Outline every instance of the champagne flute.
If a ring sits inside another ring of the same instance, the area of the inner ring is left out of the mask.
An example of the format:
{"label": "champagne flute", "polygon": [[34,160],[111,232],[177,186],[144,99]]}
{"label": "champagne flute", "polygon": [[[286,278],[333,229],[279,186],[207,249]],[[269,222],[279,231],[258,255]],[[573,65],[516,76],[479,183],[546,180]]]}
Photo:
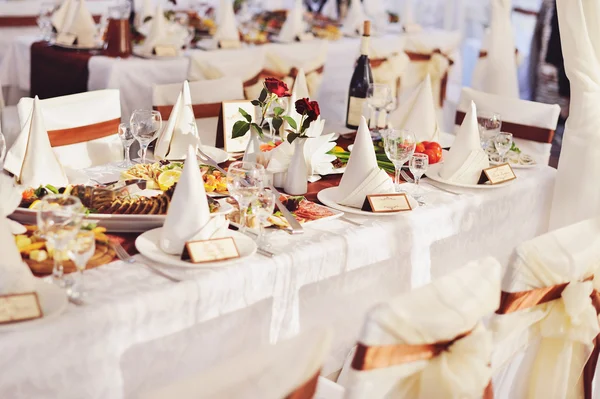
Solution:
{"label": "champagne flute", "polygon": [[121,140],[122,144],[124,148],[124,161],[118,166],[125,168],[131,168],[132,164],[130,157],[130,150],[131,146],[135,140],[135,138],[133,134],[129,124],[121,123],[118,129],[118,135]]}
{"label": "champagne flute", "polygon": [[263,187],[263,179],[265,174],[264,167],[258,163],[238,161],[231,164],[228,169],[227,178],[227,184],[228,190],[238,203],[240,210],[240,225],[242,231],[246,229],[246,222],[248,207],[257,198],[259,193]]}
{"label": "champagne flute", "polygon": [[478,126],[480,135],[480,139],[481,145],[484,150],[487,150],[489,146],[491,140],[499,134],[501,129],[502,123],[499,114],[492,112],[480,111],[477,116],[478,122]]}
{"label": "champagne flute", "polygon": [[374,139],[379,139],[381,136],[381,132],[379,126],[381,111],[386,109],[393,101],[392,91],[390,86],[386,84],[380,84],[374,83],[369,85],[367,96],[368,105],[374,110],[375,127],[371,134]]}
{"label": "champagne flute", "polygon": [[512,147],[513,141],[513,134],[506,132],[501,132],[494,138],[494,143],[497,151],[500,156],[501,163],[506,163],[506,155]]}
{"label": "champagne flute", "polygon": [[142,155],[141,163],[145,165],[147,150],[149,145],[157,136],[162,126],[162,120],[160,112],[149,110],[135,110],[130,119],[130,125],[133,135],[140,144]]}
{"label": "champagne flute", "polygon": [[268,218],[272,216],[275,206],[275,194],[270,191],[262,190],[258,193],[256,201],[252,202],[252,209],[258,220],[259,227],[259,231],[256,243],[259,248],[266,248],[270,247],[270,243],[266,239],[265,230],[265,226],[268,222]]}
{"label": "champagne flute", "polygon": [[95,236],[93,231],[89,230],[80,230],[79,232],[71,242],[68,247],[68,254],[70,258],[74,263],[78,271],[78,282],[74,284],[70,287],[70,294],[72,297],[79,298],[85,295],[84,278],[83,273],[89,261],[95,252]]}
{"label": "champagne flute", "polygon": [[37,221],[38,229],[42,237],[46,239],[47,243],[53,251],[54,265],[52,275],[54,282],[61,287],[65,287],[65,282],[63,278],[64,272],[62,263],[64,259],[66,249],[71,240],[76,236],[79,231],[83,216],[83,207],[81,201],[76,197],[62,194],[52,195],[46,195],[41,201],[37,216]]}
{"label": "champagne flute", "polygon": [[420,153],[416,153],[411,156],[409,163],[409,168],[414,178],[417,189],[414,195],[413,195],[417,201],[421,201],[422,198],[420,182],[423,175],[427,171],[429,163],[429,157],[425,154]]}
{"label": "champagne flute", "polygon": [[401,192],[400,185],[400,172],[404,163],[406,163],[414,153],[416,145],[416,139],[414,134],[407,130],[386,129],[382,134],[384,145],[384,149],[387,156],[394,165],[395,169],[395,179],[394,181],[397,192]]}

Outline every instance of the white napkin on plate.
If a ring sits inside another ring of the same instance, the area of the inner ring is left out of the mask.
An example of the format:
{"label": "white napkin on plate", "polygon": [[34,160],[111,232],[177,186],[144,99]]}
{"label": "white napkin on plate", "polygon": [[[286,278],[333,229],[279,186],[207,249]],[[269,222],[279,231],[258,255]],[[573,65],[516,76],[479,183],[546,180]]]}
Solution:
{"label": "white napkin on plate", "polygon": [[203,180],[195,155],[196,147],[190,146],[181,176],[176,186],[161,233],[160,242],[160,248],[166,253],[179,256],[183,251],[186,242],[190,241],[215,239],[228,236],[228,221],[222,216],[211,217]]}
{"label": "white napkin on plate", "polygon": [[378,165],[372,140],[367,123],[364,117],[361,117],[361,122],[355,138],[354,145],[347,166],[337,190],[337,201],[339,204],[357,208],[361,208],[367,195],[394,193],[394,186],[392,180]]}
{"label": "white napkin on plate", "polygon": [[15,175],[18,182],[23,185],[36,188],[41,185],[51,184],[56,187],[65,187],[68,183],[68,179],[62,166],[52,149],[44,123],[40,101],[36,95],[30,114],[19,135],[6,155],[4,169]]}
{"label": "white napkin on plate", "polygon": [[58,32],[63,32],[71,23],[77,11],[77,4],[75,0],[65,0],[54,13],[51,18],[52,24]]}
{"label": "white napkin on plate", "polygon": [[151,17],[155,14],[155,9],[156,7],[153,0],[143,0],[140,7],[136,10],[135,19],[135,24],[136,28],[140,28],[144,25],[146,18]]}
{"label": "white napkin on plate", "polygon": [[489,167],[489,160],[485,151],[481,147],[475,102],[471,102],[471,106],[457,134],[454,142],[440,169],[440,175],[443,179],[458,183],[469,184],[477,184],[481,174],[482,170]]}
{"label": "white napkin on plate", "polygon": [[399,109],[397,114],[392,117],[392,122],[397,128],[410,130],[416,137],[418,142],[425,141],[432,141],[439,142],[440,131],[437,120],[436,104],[434,99],[430,76],[428,74],[424,80],[414,91]]}
{"label": "white napkin on plate", "polygon": [[240,43],[239,32],[236,23],[232,0],[221,0],[219,16],[220,21],[216,32],[215,33],[214,38],[217,42]]}
{"label": "white napkin on plate", "polygon": [[302,0],[295,0],[293,8],[289,11],[285,22],[282,27],[278,37],[278,41],[287,43],[296,41],[296,39],[302,36],[306,31],[306,25],[303,20],[304,12],[304,8]]}
{"label": "white napkin on plate", "polygon": [[193,110],[191,96],[188,82],[186,80],[173,108],[166,126],[158,138],[154,154],[159,158],[175,160],[176,159],[185,159],[189,146],[196,148],[200,143],[196,121]]}
{"label": "white napkin on plate", "polygon": [[349,8],[343,25],[341,31],[344,35],[351,36],[358,36],[363,34],[364,21],[369,19],[364,10],[362,2],[353,0]]}
{"label": "white napkin on plate", "polygon": [[97,28],[92,15],[86,5],[85,0],[80,0],[75,13],[74,17],[70,23],[66,25],[62,32],[70,33],[76,36],[77,46],[82,47],[93,47],[96,43]]}
{"label": "white napkin on plate", "polygon": [[140,28],[140,32],[146,36],[144,43],[140,46],[140,50],[143,54],[152,55],[156,46],[173,47],[178,53],[185,43],[188,32],[180,26],[169,22],[164,15],[163,8],[159,5],[156,9],[155,13],[152,19],[145,24]]}

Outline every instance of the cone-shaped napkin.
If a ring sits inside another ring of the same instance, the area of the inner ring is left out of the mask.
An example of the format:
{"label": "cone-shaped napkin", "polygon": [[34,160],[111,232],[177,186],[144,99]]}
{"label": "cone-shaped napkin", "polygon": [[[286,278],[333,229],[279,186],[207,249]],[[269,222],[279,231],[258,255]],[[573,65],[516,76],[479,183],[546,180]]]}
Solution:
{"label": "cone-shaped napkin", "polygon": [[239,33],[236,24],[235,16],[233,7],[233,3],[229,0],[221,0],[219,15],[220,21],[216,32],[214,38],[217,42],[240,43]]}
{"label": "cone-shaped napkin", "polygon": [[364,11],[363,7],[362,2],[358,1],[352,1],[343,25],[341,31],[344,35],[349,36],[355,36],[362,35],[364,26],[364,21],[369,19]]}
{"label": "cone-shaped napkin", "polygon": [[289,11],[285,22],[282,28],[278,37],[280,42],[293,42],[302,35],[306,32],[306,27],[303,18],[304,12],[304,8],[302,0],[296,0],[293,8]]}
{"label": "cone-shaped napkin", "polygon": [[148,31],[143,44],[140,48],[141,52],[148,55],[153,54],[155,48],[158,46],[172,47],[178,52],[185,43],[187,32],[174,24],[170,24],[164,15],[162,7],[160,5],[156,7],[156,11],[152,19],[140,29],[143,32]]}
{"label": "cone-shaped napkin", "polygon": [[435,105],[430,77],[428,74],[423,82],[419,85],[399,110],[398,116],[394,116],[394,125],[402,129],[406,129],[414,133],[418,142],[425,141],[434,141],[439,142],[440,131],[437,120],[436,103]]}
{"label": "cone-shaped napkin", "polygon": [[227,236],[229,224],[223,216],[211,217],[202,176],[196,160],[196,151],[194,147],[190,146],[181,176],[176,186],[161,233],[160,242],[160,248],[166,253],[179,256],[183,251],[186,242],[190,241],[220,238]]}
{"label": "cone-shaped napkin", "polygon": [[34,292],[34,278],[27,264],[23,262],[19,251],[16,245],[14,237],[11,232],[9,221],[6,217],[14,211],[20,202],[21,195],[11,178],[5,175],[0,175],[0,195],[3,199],[3,205],[0,211],[0,254],[3,254],[0,258],[0,295],[4,295],[30,292]]}
{"label": "cone-shaped napkin", "polygon": [[96,43],[96,37],[97,31],[94,19],[85,2],[85,0],[80,0],[74,17],[71,22],[64,31],[68,33],[76,35],[77,46],[81,47],[93,47]]}
{"label": "cone-shaped napkin", "polygon": [[440,175],[442,178],[453,182],[467,184],[477,184],[481,175],[482,170],[489,167],[489,160],[485,151],[481,148],[476,109],[474,102],[471,102],[471,107],[467,113],[462,125],[459,129],[454,142],[440,169]]}
{"label": "cone-shaped napkin", "polygon": [[337,203],[356,208],[361,208],[367,195],[376,194],[394,193],[394,186],[392,181],[385,171],[381,170],[378,165],[372,140],[367,123],[364,117],[361,117],[361,122],[355,138],[354,145],[347,166],[337,190]]}
{"label": "cone-shaped napkin", "polygon": [[56,187],[63,187],[68,184],[68,180],[61,164],[52,150],[47,131],[45,127],[40,102],[37,95],[34,100],[30,115],[13,145],[6,155],[4,169],[15,175],[18,182],[28,187],[35,187],[50,184]]}
{"label": "cone-shaped napkin", "polygon": [[155,150],[155,156],[166,159],[176,160],[185,159],[189,146],[196,148],[200,144],[200,140],[193,110],[191,96],[188,82],[186,80],[173,108],[166,126],[158,138]]}
{"label": "cone-shaped napkin", "polygon": [[155,6],[153,0],[144,0],[139,10],[136,10],[135,20],[135,24],[136,28],[140,28],[144,25],[146,18],[151,17],[155,14]]}
{"label": "cone-shaped napkin", "polygon": [[338,7],[337,0],[327,0],[327,1],[322,10],[321,9],[321,14],[324,16],[329,18],[333,20],[338,20],[339,18]]}
{"label": "cone-shaped napkin", "polygon": [[71,23],[77,11],[77,3],[73,0],[65,0],[60,6],[54,13],[51,20],[53,25],[58,32],[63,32]]}
{"label": "cone-shaped napkin", "polygon": [[296,96],[296,99],[306,98],[310,97],[306,76],[304,70],[300,68],[295,79],[292,89]]}

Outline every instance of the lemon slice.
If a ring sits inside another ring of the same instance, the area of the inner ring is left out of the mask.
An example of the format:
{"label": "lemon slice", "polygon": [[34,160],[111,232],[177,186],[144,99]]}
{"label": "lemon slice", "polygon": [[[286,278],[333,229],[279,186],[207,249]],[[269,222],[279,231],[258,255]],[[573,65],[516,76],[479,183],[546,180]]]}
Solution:
{"label": "lemon slice", "polygon": [[31,209],[36,210],[40,208],[41,204],[41,199],[40,201],[39,199],[34,201],[30,204],[29,209]]}
{"label": "lemon slice", "polygon": [[175,170],[169,170],[164,172],[159,175],[158,180],[159,188],[163,191],[167,190],[176,183],[177,183],[183,171]]}

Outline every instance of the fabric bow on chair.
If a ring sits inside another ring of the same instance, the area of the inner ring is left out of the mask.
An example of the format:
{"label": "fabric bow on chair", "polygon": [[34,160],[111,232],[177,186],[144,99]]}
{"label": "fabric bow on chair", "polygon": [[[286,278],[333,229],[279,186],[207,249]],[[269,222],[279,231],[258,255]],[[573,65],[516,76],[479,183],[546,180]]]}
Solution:
{"label": "fabric bow on chair", "polygon": [[454,63],[450,57],[443,53],[438,48],[430,52],[423,52],[405,51],[412,65],[417,65],[418,71],[414,76],[409,76],[411,83],[417,76],[421,82],[428,74],[430,75],[435,98],[439,98],[439,107],[442,108],[446,95],[449,69]]}
{"label": "fabric bow on chair", "polygon": [[372,56],[371,63],[374,81],[376,83],[386,84],[392,87],[394,97],[395,97],[400,87],[401,76],[410,62],[409,56],[402,52],[396,52],[386,55],[379,56],[376,51],[372,51]]}

